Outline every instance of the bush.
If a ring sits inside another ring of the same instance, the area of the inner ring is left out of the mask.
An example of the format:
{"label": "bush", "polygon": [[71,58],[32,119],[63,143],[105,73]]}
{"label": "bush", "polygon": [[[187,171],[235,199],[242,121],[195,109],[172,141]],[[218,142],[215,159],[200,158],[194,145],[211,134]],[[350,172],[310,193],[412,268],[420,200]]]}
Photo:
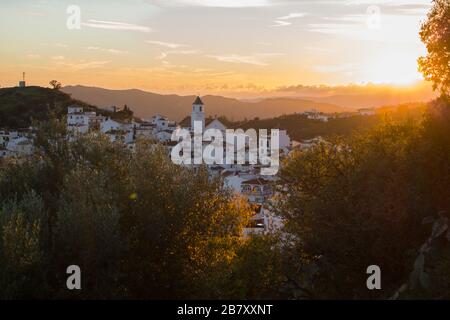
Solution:
{"label": "bush", "polygon": [[[299,257],[295,263],[301,266],[311,263],[319,267],[315,273],[314,290],[316,296],[324,298],[388,298],[407,280],[420,247],[428,237],[430,230],[421,224],[425,216],[437,216],[437,212],[443,212],[447,217],[450,213],[450,174],[449,170],[450,156],[450,109],[448,101],[440,99],[431,106],[422,121],[388,122],[367,133],[355,135],[348,139],[321,144],[311,150],[298,153],[289,158],[281,172],[282,182],[279,213],[284,216],[287,222],[285,231],[292,235],[294,240],[289,244],[291,255]],[[382,271],[382,291],[369,291],[366,287],[366,268],[372,264],[379,265]],[[428,297],[434,297],[431,289]]]}
{"label": "bush", "polygon": [[[37,151],[33,158],[3,164],[0,169],[0,203],[2,218],[0,223],[1,281],[0,295],[7,298],[79,298],[88,299],[131,298],[142,299],[213,298],[233,297],[236,280],[231,275],[239,266],[247,259],[244,255],[255,255],[249,241],[240,236],[252,212],[248,204],[224,187],[222,181],[210,178],[204,169],[197,171],[173,165],[163,148],[152,148],[144,142],[138,142],[135,151],[131,151],[119,144],[109,142],[107,138],[93,134],[84,136],[73,142],[67,142],[63,123],[55,119],[41,126],[35,142]],[[66,289],[66,268],[73,264],[79,265],[82,273],[82,291],[70,291]],[[238,297],[262,297],[271,285],[269,280],[260,285],[266,289],[260,294],[246,288]],[[259,252],[264,251],[262,243],[254,248]],[[241,279],[248,286],[255,286],[250,281]]]}

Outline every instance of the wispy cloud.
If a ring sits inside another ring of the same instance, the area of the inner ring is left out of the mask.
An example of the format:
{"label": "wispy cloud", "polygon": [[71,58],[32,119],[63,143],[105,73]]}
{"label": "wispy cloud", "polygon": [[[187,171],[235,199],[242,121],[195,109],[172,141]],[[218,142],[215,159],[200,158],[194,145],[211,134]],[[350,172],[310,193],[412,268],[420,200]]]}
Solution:
{"label": "wispy cloud", "polygon": [[57,48],[61,48],[65,49],[69,47],[67,44],[61,43],[43,43],[42,46],[53,47]]}
{"label": "wispy cloud", "polygon": [[86,49],[90,51],[98,51],[111,54],[118,55],[124,55],[129,53],[129,51],[120,50],[111,48],[105,48],[93,46],[88,47]]}
{"label": "wispy cloud", "polygon": [[61,67],[69,69],[73,71],[79,71],[89,69],[93,69],[102,67],[107,64],[111,62],[110,60],[90,61],[83,60],[75,61],[71,61],[67,60],[64,56],[54,56],[50,58],[55,61],[55,64]]}
{"label": "wispy cloud", "polygon": [[176,49],[182,47],[186,47],[186,45],[175,43],[166,42],[160,41],[147,40],[146,43],[154,45],[156,45],[172,49]]}
{"label": "wispy cloud", "polygon": [[300,18],[305,16],[305,13],[288,13],[290,14],[280,17],[278,17],[277,20],[288,20],[296,18]]}
{"label": "wispy cloud", "polygon": [[260,53],[252,55],[239,55],[235,54],[225,55],[208,55],[205,57],[213,58],[219,61],[224,62],[234,63],[247,64],[259,66],[267,66],[268,64],[266,58],[278,56],[283,55],[278,53]]}
{"label": "wispy cloud", "polygon": [[431,6],[431,2],[427,4],[391,4],[383,7],[383,13],[386,14],[403,15],[407,15],[423,17],[429,12]]}
{"label": "wispy cloud", "polygon": [[163,52],[162,52],[157,56],[154,58],[157,60],[162,60],[166,59],[169,55],[190,55],[200,53],[200,51],[196,50],[171,50]]}
{"label": "wispy cloud", "polygon": [[154,58],[157,60],[163,60],[168,56],[167,53],[163,52]]}
{"label": "wispy cloud", "polygon": [[282,27],[292,25],[292,22],[286,20],[290,20],[300,18],[305,16],[305,14],[304,13],[300,13],[296,12],[294,13],[290,13],[287,15],[276,18],[273,22],[274,22],[273,27]]}
{"label": "wispy cloud", "polygon": [[430,5],[431,7],[431,1],[427,3],[427,0],[345,0],[347,1],[342,1],[342,4],[347,5]]}
{"label": "wispy cloud", "polygon": [[87,21],[89,22],[83,22],[82,25],[87,27],[94,28],[111,30],[128,31],[132,31],[143,32],[147,33],[152,31],[151,28],[145,26],[127,23],[121,22],[112,21],[96,20],[91,19]]}
{"label": "wispy cloud", "polygon": [[200,51],[198,50],[170,50],[172,51],[167,51],[167,54],[175,54],[186,55],[190,55],[200,53]]}
{"label": "wispy cloud", "polygon": [[322,17],[323,22],[314,23],[310,23],[308,26],[309,31],[327,34],[344,34],[351,35],[357,33],[365,32],[367,28],[366,27],[368,16],[359,14],[354,14],[350,15],[328,17]]}
{"label": "wispy cloud", "polygon": [[272,22],[275,24],[271,25],[273,27],[282,27],[292,25],[292,23],[287,21],[276,20]]}
{"label": "wispy cloud", "polygon": [[217,60],[222,62],[239,63],[255,65],[260,66],[265,66],[268,64],[265,62],[261,61],[258,57],[254,56],[246,56],[231,54],[233,55],[208,55],[207,57],[213,58]]}
{"label": "wispy cloud", "polygon": [[152,4],[160,6],[198,6],[211,7],[234,8],[257,7],[263,7],[270,6],[274,4],[274,0],[173,0],[169,1],[165,0],[146,0],[146,2]]}

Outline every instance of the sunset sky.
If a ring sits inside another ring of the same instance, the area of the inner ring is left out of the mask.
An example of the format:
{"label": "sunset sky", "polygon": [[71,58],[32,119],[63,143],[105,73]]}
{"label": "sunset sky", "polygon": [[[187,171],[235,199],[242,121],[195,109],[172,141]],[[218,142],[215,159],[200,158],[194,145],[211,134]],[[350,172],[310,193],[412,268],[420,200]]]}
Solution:
{"label": "sunset sky", "polygon": [[[50,79],[57,79],[65,85],[81,84],[110,88],[137,88],[156,92],[193,94],[247,92],[255,94],[276,90],[280,87],[302,85],[335,85],[375,83],[409,84],[422,78],[417,70],[417,58],[426,53],[418,35],[420,25],[431,5],[431,0],[329,0],[325,1],[281,0],[72,0],[1,0],[0,5],[0,83],[2,87],[15,86],[25,70],[28,84],[47,86]],[[69,5],[77,5],[81,10],[81,30],[68,30],[67,23]]]}

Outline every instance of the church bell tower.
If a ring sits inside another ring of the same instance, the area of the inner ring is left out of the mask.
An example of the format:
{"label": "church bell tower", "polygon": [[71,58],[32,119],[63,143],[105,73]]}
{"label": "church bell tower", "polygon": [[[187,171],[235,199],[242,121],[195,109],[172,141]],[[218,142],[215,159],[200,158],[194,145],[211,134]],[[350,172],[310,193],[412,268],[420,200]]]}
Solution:
{"label": "church bell tower", "polygon": [[198,95],[196,99],[194,102],[192,107],[191,120],[191,130],[195,129],[194,128],[194,122],[197,121],[201,121],[202,123],[202,129],[204,132],[205,126],[205,120],[204,105],[202,101]]}

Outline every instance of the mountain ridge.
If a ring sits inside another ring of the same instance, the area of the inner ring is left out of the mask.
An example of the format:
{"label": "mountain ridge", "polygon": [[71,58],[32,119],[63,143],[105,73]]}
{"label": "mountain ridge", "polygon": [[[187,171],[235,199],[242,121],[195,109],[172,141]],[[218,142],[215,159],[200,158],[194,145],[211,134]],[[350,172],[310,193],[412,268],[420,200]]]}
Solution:
{"label": "mountain ridge", "polygon": [[[101,108],[106,108],[114,105],[118,106],[127,105],[134,111],[136,116],[143,118],[148,118],[156,114],[162,114],[176,121],[180,121],[191,113],[191,107],[195,97],[194,95],[183,96],[174,94],[164,95],[137,89],[131,89],[113,90],[96,87],[91,87],[78,85],[76,86],[67,86],[61,89],[64,92],[70,94],[73,98],[88,102]],[[286,114],[290,114],[307,111],[313,108],[321,112],[343,112],[350,111],[351,109],[333,104],[319,102],[297,98],[281,97],[266,98],[256,102],[243,101],[238,99],[214,95],[206,95],[201,98],[205,104],[206,116],[223,116],[235,120],[240,120],[257,118],[271,118]]]}

